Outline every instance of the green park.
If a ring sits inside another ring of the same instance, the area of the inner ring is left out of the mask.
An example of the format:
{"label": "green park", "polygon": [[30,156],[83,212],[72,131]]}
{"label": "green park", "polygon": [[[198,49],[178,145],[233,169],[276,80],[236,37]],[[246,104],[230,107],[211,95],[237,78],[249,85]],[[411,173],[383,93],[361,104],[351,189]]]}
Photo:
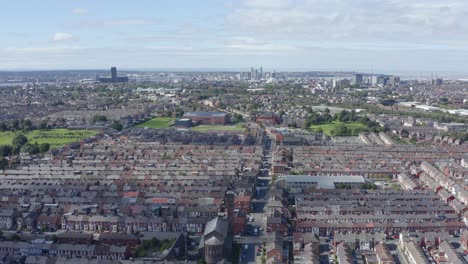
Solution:
{"label": "green park", "polygon": [[173,125],[174,123],[175,118],[167,117],[156,117],[144,122],[137,125],[136,126],[136,127],[151,128],[159,129],[162,128],[167,128]]}
{"label": "green park", "polygon": [[348,135],[357,136],[360,132],[365,131],[369,129],[369,127],[362,123],[356,122],[349,122],[331,121],[333,122],[319,124],[315,125],[311,125],[310,128],[316,132],[322,132],[329,136],[344,136]]}
{"label": "green park", "polygon": [[12,141],[16,135],[22,134],[25,135],[28,140],[28,143],[33,144],[39,144],[46,143],[50,144],[51,149],[63,146],[70,143],[77,142],[83,139],[91,137],[99,133],[99,131],[91,130],[78,130],[56,129],[51,129],[47,130],[34,130],[26,132],[18,131],[15,132],[9,131],[0,132],[0,145],[12,145]]}

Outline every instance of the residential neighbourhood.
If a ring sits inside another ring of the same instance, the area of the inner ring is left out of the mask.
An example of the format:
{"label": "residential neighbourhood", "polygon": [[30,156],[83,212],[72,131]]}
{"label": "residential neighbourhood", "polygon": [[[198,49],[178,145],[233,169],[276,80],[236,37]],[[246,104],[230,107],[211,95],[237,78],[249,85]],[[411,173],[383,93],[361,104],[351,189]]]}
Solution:
{"label": "residential neighbourhood", "polygon": [[[243,75],[230,79],[230,74],[200,77],[188,72],[170,76],[157,74],[158,81],[150,85],[130,77],[128,82],[70,81],[70,92],[56,88],[42,89],[40,83],[22,87],[15,86],[1,91],[12,107],[2,107],[4,165],[0,173],[0,261],[7,263],[62,263],[66,260],[81,263],[399,263],[467,263],[468,187],[468,148],[466,136],[466,117],[448,112],[433,113],[403,104],[389,107],[381,101],[358,96],[356,89],[343,89],[315,74],[276,73],[277,84],[268,83],[268,77],[256,79]],[[431,87],[432,92],[439,89],[431,84],[404,81],[379,87],[370,79],[360,84],[370,97],[390,92],[404,96],[411,92],[415,100],[420,95],[414,87]],[[49,150],[33,151],[32,147],[62,136],[68,141],[55,143]],[[32,95],[43,111],[30,112],[33,106],[21,103]],[[206,82],[230,85],[217,91],[203,87]],[[167,84],[178,78],[184,79],[191,87],[179,87],[177,83]],[[72,138],[70,130],[90,136]],[[53,92],[57,94],[52,101],[46,95]],[[24,133],[26,143],[17,138]],[[348,74],[351,83],[356,74]],[[452,88],[460,84],[443,84]],[[449,88],[443,95],[451,96]],[[413,84],[413,90],[404,89]]]}

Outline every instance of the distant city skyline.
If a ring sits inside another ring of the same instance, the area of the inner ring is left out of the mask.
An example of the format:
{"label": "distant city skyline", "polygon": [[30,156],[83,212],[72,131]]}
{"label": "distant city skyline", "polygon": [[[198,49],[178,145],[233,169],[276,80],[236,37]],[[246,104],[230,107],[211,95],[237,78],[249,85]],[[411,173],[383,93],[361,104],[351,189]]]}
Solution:
{"label": "distant city skyline", "polygon": [[415,0],[410,2],[403,0],[383,1],[363,0],[359,1],[341,0],[324,1],[316,0],[248,0],[160,1],[142,0],[137,3],[125,1],[60,1],[56,0],[34,1],[19,0],[2,3],[4,14],[0,17],[2,40],[0,47],[0,70],[27,70],[107,69],[111,64],[123,69],[246,69],[263,66],[263,70],[294,70],[311,71],[315,70],[381,72],[425,72],[437,75],[456,75],[462,77],[468,58],[468,3],[462,0],[437,1],[433,0]]}

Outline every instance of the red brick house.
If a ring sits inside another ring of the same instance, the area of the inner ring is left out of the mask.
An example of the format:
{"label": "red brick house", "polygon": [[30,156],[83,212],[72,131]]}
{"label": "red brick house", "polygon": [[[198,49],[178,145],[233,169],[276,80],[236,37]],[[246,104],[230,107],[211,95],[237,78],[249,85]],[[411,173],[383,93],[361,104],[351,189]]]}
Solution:
{"label": "red brick house", "polygon": [[61,220],[61,216],[57,215],[51,215],[41,214],[37,219],[37,229],[39,229],[49,231],[54,231],[59,229],[60,228]]}
{"label": "red brick house", "polygon": [[99,236],[99,244],[108,245],[123,246],[127,246],[133,248],[139,245],[139,238],[137,235],[133,234],[120,234],[104,233]]}
{"label": "red brick house", "polygon": [[279,125],[281,122],[280,118],[275,114],[273,113],[264,113],[256,116],[256,123],[259,124],[263,124],[269,126]]}
{"label": "red brick house", "polygon": [[242,195],[239,195],[235,197],[234,202],[234,209],[238,209],[243,212],[247,214],[251,213],[250,212],[251,206],[251,201],[252,197],[250,195],[246,194]]}
{"label": "red brick house", "polygon": [[288,234],[288,227],[284,218],[280,217],[274,217],[268,216],[267,219],[267,233],[276,232],[277,232],[285,236],[289,235]]}
{"label": "red brick house", "polygon": [[239,211],[234,215],[233,224],[233,231],[234,235],[244,235],[246,231],[246,224],[247,222],[245,213],[241,211]]}
{"label": "red brick house", "polygon": [[61,244],[91,244],[93,240],[93,238],[92,234],[85,233],[71,232],[65,232],[57,235],[57,242]]}
{"label": "red brick house", "polygon": [[461,242],[463,248],[464,246],[465,250],[468,250],[468,230],[464,229],[461,235]]}

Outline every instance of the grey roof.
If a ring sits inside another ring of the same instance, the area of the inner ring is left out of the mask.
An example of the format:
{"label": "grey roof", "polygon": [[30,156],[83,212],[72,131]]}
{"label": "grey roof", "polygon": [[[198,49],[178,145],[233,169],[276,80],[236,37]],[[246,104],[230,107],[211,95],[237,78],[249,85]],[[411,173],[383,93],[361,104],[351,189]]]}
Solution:
{"label": "grey roof", "polygon": [[91,239],[93,237],[92,234],[85,233],[73,232],[65,232],[57,235],[58,238],[87,238]]}
{"label": "grey roof", "polygon": [[199,116],[210,117],[214,116],[219,117],[223,117],[227,114],[226,113],[220,112],[188,112],[183,114],[184,118],[186,116]]}
{"label": "grey roof", "polygon": [[221,235],[225,237],[227,236],[228,226],[227,221],[222,218],[218,216],[212,220],[209,221],[206,225],[204,234],[205,236],[213,232],[214,231]]}
{"label": "grey roof", "polygon": [[274,117],[275,115],[275,114],[270,112],[267,112],[263,113],[257,116],[262,117]]}
{"label": "grey roof", "polygon": [[311,183],[309,184],[316,183],[320,189],[335,189],[334,183],[365,183],[364,177],[360,176],[320,176],[298,175],[288,175],[284,177],[287,184],[300,183]]}
{"label": "grey roof", "polygon": [[205,239],[205,244],[213,246],[217,245],[221,245],[225,242],[216,237],[218,236],[212,236],[212,237],[206,240]]}

